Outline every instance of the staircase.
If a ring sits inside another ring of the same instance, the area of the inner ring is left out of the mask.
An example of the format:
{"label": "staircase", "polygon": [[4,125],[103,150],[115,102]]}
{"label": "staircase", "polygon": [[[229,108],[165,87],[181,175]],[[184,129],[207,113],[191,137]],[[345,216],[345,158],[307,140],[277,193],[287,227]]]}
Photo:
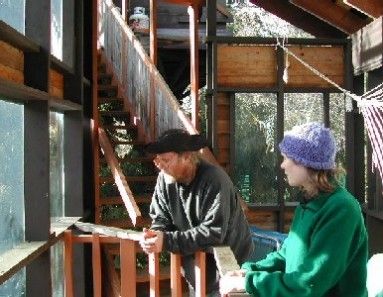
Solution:
{"label": "staircase", "polygon": [[132,124],[130,113],[124,106],[123,99],[118,96],[118,87],[112,83],[113,79],[113,75],[106,72],[106,66],[99,58],[100,62],[98,69],[98,100],[99,126],[104,129],[114,150],[115,155],[124,174],[138,206],[142,214],[142,219],[138,221],[137,225],[133,226],[125,207],[124,203],[114,182],[114,179],[103,155],[100,150],[99,179],[99,190],[100,196],[96,202],[96,223],[103,225],[124,228],[133,228],[141,230],[144,227],[150,226],[150,219],[148,215],[149,207],[157,176],[157,172],[152,162],[152,158],[146,155],[143,148],[145,144],[142,140],[142,136],[138,135],[138,131],[136,126]]}
{"label": "staircase", "polygon": [[[152,161],[152,157],[145,154],[144,149],[145,144],[143,135],[139,135],[137,127],[133,124],[129,111],[125,108],[123,100],[119,95],[118,87],[113,82],[113,75],[107,71],[100,55],[98,71],[98,106],[99,126],[105,130],[119,164],[142,215],[135,227],[132,223],[103,153],[100,149],[99,162],[99,190],[100,196],[95,200],[96,210],[95,222],[101,225],[140,230],[144,227],[150,227],[151,221],[148,212],[158,173]],[[140,296],[149,296],[149,277],[146,266],[147,256],[138,249],[137,256],[137,290]],[[108,278],[119,274],[119,245],[109,244],[105,250],[104,264],[109,271]],[[161,265],[160,271],[161,287],[164,296],[168,294],[169,290],[170,269],[169,265]],[[164,264],[169,264],[168,255],[162,255]],[[117,294],[110,291],[104,295],[113,296]],[[109,279],[105,283],[114,282]]]}

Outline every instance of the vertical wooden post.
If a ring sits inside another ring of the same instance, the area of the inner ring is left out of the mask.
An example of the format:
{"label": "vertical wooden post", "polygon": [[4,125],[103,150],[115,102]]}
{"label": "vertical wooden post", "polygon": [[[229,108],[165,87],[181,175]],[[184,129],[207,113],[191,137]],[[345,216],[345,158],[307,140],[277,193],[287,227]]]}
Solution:
{"label": "vertical wooden post", "polygon": [[198,23],[198,19],[199,9],[198,5],[195,4],[188,7],[189,18],[190,28],[190,72],[191,92],[190,92],[192,108],[192,118],[191,120],[196,130],[199,130],[199,121],[198,117],[199,109],[199,99],[198,95],[199,89],[199,46]]}
{"label": "vertical wooden post", "polygon": [[121,270],[120,268],[121,274],[120,278],[121,280],[121,297],[136,297],[136,244],[133,240],[121,239],[120,242],[120,262]]}
{"label": "vertical wooden post", "polygon": [[159,254],[157,253],[152,253],[150,254],[149,255],[149,267],[150,287],[150,297],[159,297],[160,295],[160,280],[159,259]]}
{"label": "vertical wooden post", "polygon": [[157,1],[155,0],[150,0],[150,56],[153,64],[157,66]]}
{"label": "vertical wooden post", "polygon": [[206,295],[206,255],[205,253],[200,251],[195,253],[195,287],[196,297],[205,297]]}
{"label": "vertical wooden post", "polygon": [[101,297],[102,295],[102,287],[101,266],[101,254],[100,239],[98,234],[94,234],[92,238],[92,255],[93,277],[93,296],[96,297]]}
{"label": "vertical wooden post", "polygon": [[64,264],[65,286],[65,296],[68,297],[74,297],[73,282],[73,247],[72,236],[72,232],[71,230],[67,230],[64,234]]}
{"label": "vertical wooden post", "polygon": [[178,254],[171,253],[171,296],[173,297],[177,297],[182,296],[182,292],[181,273],[181,256]]}
{"label": "vertical wooden post", "polygon": [[98,40],[99,36],[99,24],[100,16],[99,18],[100,0],[95,0],[93,2],[92,13],[93,11],[92,20],[93,22],[92,27],[92,115],[93,119],[92,124],[92,137],[93,159],[93,170],[94,190],[95,212],[95,222],[98,223],[100,222],[100,200],[99,169],[99,151],[98,128],[99,124],[98,113],[98,49],[100,45]]}

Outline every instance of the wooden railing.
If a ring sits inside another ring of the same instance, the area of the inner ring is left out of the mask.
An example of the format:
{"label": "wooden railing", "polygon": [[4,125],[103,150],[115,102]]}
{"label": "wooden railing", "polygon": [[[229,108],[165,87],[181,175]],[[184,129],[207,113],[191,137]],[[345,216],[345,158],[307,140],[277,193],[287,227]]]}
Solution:
{"label": "wooden railing", "polygon": [[132,191],[131,191],[117,159],[110,141],[103,128],[99,128],[98,131],[99,139],[99,143],[108,165],[110,169],[116,184],[125,206],[131,219],[133,224],[136,225],[138,219],[142,219],[141,213],[137,205],[134,197]]}
{"label": "wooden railing", "polygon": [[[93,286],[93,297],[101,297],[103,292],[102,283],[102,252],[101,244],[120,244],[120,287],[118,291],[120,297],[134,297],[137,295],[136,288],[137,275],[136,270],[136,252],[141,249],[138,243],[141,237],[142,232],[102,226],[88,223],[76,223],[75,226],[80,230],[89,234],[84,234],[78,235],[70,230],[65,231],[65,285],[66,297],[74,297],[73,261],[72,254],[74,244],[92,244]],[[206,273],[206,256],[204,252],[197,252],[195,255],[196,291],[196,296],[201,297],[206,296],[206,287],[205,283]],[[181,266],[181,256],[178,254],[171,254],[171,270],[170,274],[171,282],[171,293],[172,297],[178,297],[182,296]],[[150,296],[160,296],[160,288],[159,283],[160,279],[159,266],[159,254],[150,254],[148,263],[149,267],[150,281]]]}

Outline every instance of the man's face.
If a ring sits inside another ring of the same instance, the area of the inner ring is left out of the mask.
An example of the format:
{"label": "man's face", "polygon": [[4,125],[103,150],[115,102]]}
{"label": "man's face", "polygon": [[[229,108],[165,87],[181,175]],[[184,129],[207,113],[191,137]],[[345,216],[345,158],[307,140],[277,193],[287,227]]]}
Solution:
{"label": "man's face", "polygon": [[[184,159],[181,155],[174,152],[166,152],[168,153],[157,154],[153,161],[156,167],[168,176],[172,177],[173,178],[173,182],[182,179],[184,170],[183,171],[184,165]],[[167,182],[172,182],[172,180],[168,178]]]}

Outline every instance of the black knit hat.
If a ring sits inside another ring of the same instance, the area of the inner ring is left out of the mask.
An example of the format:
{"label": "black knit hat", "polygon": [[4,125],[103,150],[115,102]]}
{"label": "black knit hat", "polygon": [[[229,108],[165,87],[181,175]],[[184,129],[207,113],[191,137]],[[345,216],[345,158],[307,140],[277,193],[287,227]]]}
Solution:
{"label": "black knit hat", "polygon": [[188,151],[197,151],[206,146],[207,146],[206,140],[203,136],[199,135],[190,135],[187,131],[180,129],[171,129],[166,131],[154,142],[152,142],[145,146],[145,150],[149,153],[154,154],[160,154],[168,152],[174,152],[178,153]]}

